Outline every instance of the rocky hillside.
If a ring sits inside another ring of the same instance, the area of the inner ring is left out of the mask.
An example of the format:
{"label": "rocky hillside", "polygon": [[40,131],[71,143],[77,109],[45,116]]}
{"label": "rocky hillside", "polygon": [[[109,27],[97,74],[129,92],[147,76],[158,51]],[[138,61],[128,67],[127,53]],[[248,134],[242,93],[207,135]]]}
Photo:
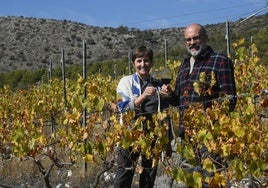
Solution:
{"label": "rocky hillside", "polygon": [[[20,17],[0,17],[0,72],[6,72],[18,69],[25,69],[29,70],[41,68],[47,68],[50,61],[52,61],[54,66],[60,64],[61,52],[64,49],[67,66],[71,64],[81,63],[83,55],[83,41],[86,41],[87,47],[87,57],[88,61],[99,61],[126,57],[130,51],[138,45],[144,44],[149,45],[153,48],[156,53],[164,51],[164,40],[168,41],[169,47],[175,49],[183,45],[182,38],[183,28],[173,28],[153,30],[146,30],[142,31],[134,28],[120,27],[116,28],[106,27],[95,27],[65,20],[61,21],[49,19],[43,19]],[[206,26],[207,30],[216,36],[216,32],[220,32],[220,37],[224,42],[225,28],[225,23],[220,23]],[[264,24],[256,24],[256,31],[262,27],[267,27],[267,13],[266,16],[256,17],[250,21],[247,21],[241,29],[249,26],[255,22]],[[230,24],[235,25],[239,22]],[[238,30],[237,32],[242,32]]]}

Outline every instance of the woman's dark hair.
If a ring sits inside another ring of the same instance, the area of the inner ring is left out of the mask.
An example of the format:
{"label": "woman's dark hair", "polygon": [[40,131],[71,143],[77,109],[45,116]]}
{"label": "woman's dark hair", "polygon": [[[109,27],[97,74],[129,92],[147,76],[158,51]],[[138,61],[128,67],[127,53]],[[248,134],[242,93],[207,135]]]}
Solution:
{"label": "woman's dark hair", "polygon": [[132,58],[132,62],[134,62],[136,58],[144,57],[147,56],[152,63],[153,59],[153,53],[152,49],[148,48],[145,46],[141,46],[137,48],[136,48],[133,53]]}

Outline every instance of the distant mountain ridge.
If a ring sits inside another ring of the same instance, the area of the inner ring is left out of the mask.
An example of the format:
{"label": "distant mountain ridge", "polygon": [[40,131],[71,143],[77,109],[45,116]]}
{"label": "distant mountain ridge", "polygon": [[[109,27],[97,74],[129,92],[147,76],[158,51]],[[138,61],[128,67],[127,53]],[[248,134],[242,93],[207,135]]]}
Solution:
{"label": "distant mountain ridge", "polygon": [[[179,47],[183,47],[183,43],[177,41],[181,41],[183,36],[183,28],[175,28],[148,30],[142,31],[138,29],[121,26],[117,28],[105,27],[96,27],[66,20],[60,21],[51,19],[16,17],[0,17],[0,72],[7,72],[22,69],[30,70],[48,67],[50,61],[58,65],[61,55],[61,50],[65,48],[65,58],[67,65],[81,63],[83,55],[83,41],[85,40],[88,48],[87,53],[87,57],[88,61],[101,61],[109,59],[115,59],[127,56],[129,51],[141,44],[149,44],[153,49],[157,53],[164,50],[164,40],[167,40],[170,47],[175,49]],[[242,24],[244,25],[232,30],[242,36],[245,29],[258,30],[267,26],[268,21],[267,14],[265,15],[256,17]],[[219,32],[224,33],[225,23],[220,23],[205,26],[208,32],[216,35]],[[234,26],[240,22],[229,23]]]}

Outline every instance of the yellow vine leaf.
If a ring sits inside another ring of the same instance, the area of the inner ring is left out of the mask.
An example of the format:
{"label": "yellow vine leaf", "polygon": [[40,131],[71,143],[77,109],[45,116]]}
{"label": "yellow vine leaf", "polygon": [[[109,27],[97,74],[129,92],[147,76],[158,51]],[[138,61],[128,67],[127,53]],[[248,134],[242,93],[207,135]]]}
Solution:
{"label": "yellow vine leaf", "polygon": [[206,73],[205,72],[201,72],[199,75],[199,81],[202,83],[206,83],[207,82]]}
{"label": "yellow vine leaf", "polygon": [[212,87],[212,86],[216,85],[216,75],[214,71],[212,71],[211,74],[211,82],[210,86]]}
{"label": "yellow vine leaf", "polygon": [[246,133],[245,129],[243,127],[237,126],[239,125],[237,121],[232,121],[232,129],[234,133],[237,137],[244,137]]}
{"label": "yellow vine leaf", "polygon": [[176,182],[181,183],[181,182],[185,182],[185,177],[186,177],[184,172],[182,168],[178,168],[173,171],[173,176],[176,181]]}
{"label": "yellow vine leaf", "polygon": [[215,175],[212,179],[209,185],[210,185],[210,187],[218,188],[223,187],[225,187],[227,182],[225,181],[227,181],[225,176],[223,174],[219,173],[215,173]]}
{"label": "yellow vine leaf", "polygon": [[102,111],[103,107],[104,107],[105,101],[103,99],[99,99],[97,102],[96,107],[96,111]]}
{"label": "yellow vine leaf", "polygon": [[86,162],[93,162],[94,160],[94,155],[90,154],[86,154],[83,158]]}
{"label": "yellow vine leaf", "polygon": [[200,95],[201,93],[200,83],[199,82],[195,82],[193,83],[194,89],[194,91]]}
{"label": "yellow vine leaf", "polygon": [[254,104],[250,103],[251,104],[248,104],[244,112],[246,115],[251,115],[255,113],[255,109]]}
{"label": "yellow vine leaf", "polygon": [[189,179],[192,179],[193,186],[197,188],[202,188],[202,178],[201,174],[197,172],[193,172],[192,178]]}
{"label": "yellow vine leaf", "polygon": [[231,145],[222,145],[221,148],[224,158],[225,157],[229,155],[231,150]]}
{"label": "yellow vine leaf", "polygon": [[202,142],[209,140],[211,140],[213,138],[211,132],[209,132],[205,129],[203,129],[199,131],[197,137],[198,137],[198,141],[199,140]]}
{"label": "yellow vine leaf", "polygon": [[165,112],[158,112],[157,114],[157,118],[162,121],[163,120],[167,117],[167,113]]}
{"label": "yellow vine leaf", "polygon": [[88,88],[89,93],[92,94],[96,94],[98,89],[97,85],[90,85]]}
{"label": "yellow vine leaf", "polygon": [[216,170],[216,169],[213,163],[210,158],[207,158],[203,160],[202,161],[203,168],[210,172],[215,172]]}

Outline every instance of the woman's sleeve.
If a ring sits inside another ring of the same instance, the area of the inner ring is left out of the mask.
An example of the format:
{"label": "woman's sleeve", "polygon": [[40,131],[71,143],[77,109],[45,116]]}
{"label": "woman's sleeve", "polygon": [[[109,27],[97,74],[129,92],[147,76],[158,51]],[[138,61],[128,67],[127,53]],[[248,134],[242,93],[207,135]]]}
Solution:
{"label": "woman's sleeve", "polygon": [[[120,108],[120,105],[124,107],[124,108],[128,108],[132,110],[135,108],[134,101],[134,100],[138,97],[133,94],[132,89],[131,78],[127,77],[123,77],[119,82],[118,86],[117,87],[117,94],[118,100],[120,104],[118,104]],[[122,109],[118,109],[120,110]]]}

